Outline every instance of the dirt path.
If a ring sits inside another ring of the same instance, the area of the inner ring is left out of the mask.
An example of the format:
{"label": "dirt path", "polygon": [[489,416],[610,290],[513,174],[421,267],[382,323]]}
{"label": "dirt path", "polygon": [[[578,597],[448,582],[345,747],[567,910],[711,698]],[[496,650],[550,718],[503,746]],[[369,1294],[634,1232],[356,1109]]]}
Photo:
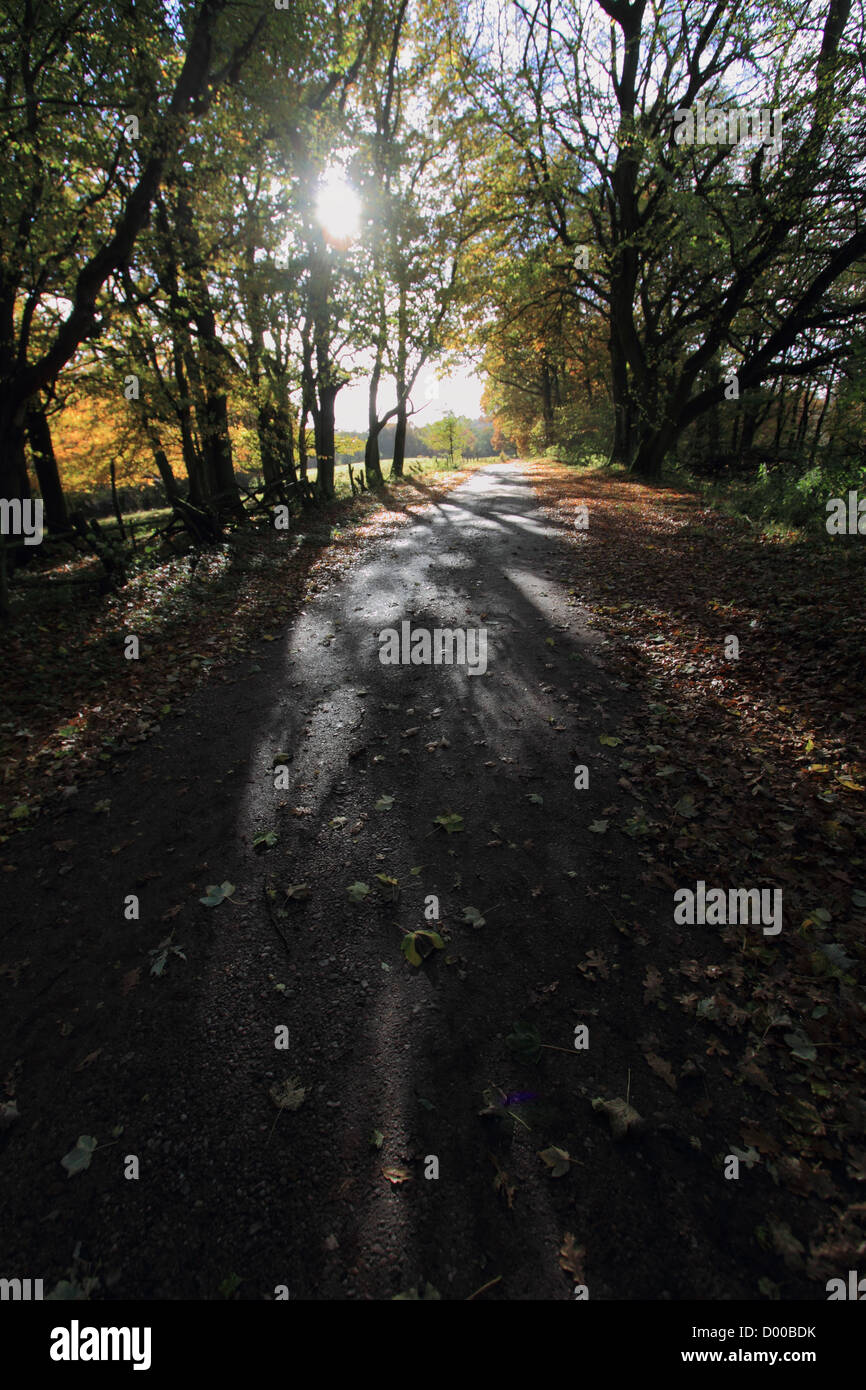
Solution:
{"label": "dirt path", "polygon": [[[525,472],[511,464],[488,467],[406,529],[365,548],[345,581],[321,594],[228,683],[196,692],[158,734],[11,847],[2,943],[4,1024],[1,1073],[21,1115],[1,1136],[3,1266],[54,1282],[68,1278],[97,1298],[272,1298],[281,1285],[296,1299],[387,1298],[430,1286],[445,1298],[544,1299],[572,1299],[576,1281],[598,1299],[755,1298],[761,1277],[783,1285],[783,1297],[821,1298],[824,1292],[755,1240],[770,1201],[780,1222],[794,1221],[803,1204],[761,1174],[726,1183],[721,1159],[738,1139],[739,1099],[693,1019],[658,1005],[647,979],[700,949],[672,924],[672,896],[651,879],[638,839],[597,831],[611,805],[630,805],[613,741],[621,719],[635,712],[635,691],[604,674],[598,636],[571,594],[575,547],[542,513]],[[487,668],[381,664],[379,632],[407,621],[415,628],[487,630]],[[619,1141],[591,1100],[627,1098],[644,1125]],[[446,943],[416,968],[400,952],[404,932],[436,930]],[[99,1141],[87,1169],[69,1178],[59,1162],[82,1134]],[[168,933],[185,958],[169,953],[161,976],[148,971]],[[291,1078],[295,1108],[278,1109],[268,1093]],[[200,904],[208,884],[236,886],[219,906]],[[140,898],[140,920],[125,920],[127,895]],[[128,1154],[139,1158],[138,1180],[123,1177]],[[588,767],[589,788],[575,789],[575,766]],[[275,788],[274,764],[288,766],[288,785]],[[372,890],[356,904],[346,890],[357,882]],[[424,919],[430,897],[438,898],[438,921]],[[279,1027],[288,1028],[288,1050],[274,1048]],[[578,1027],[588,1028],[588,1048],[574,1048]]]}

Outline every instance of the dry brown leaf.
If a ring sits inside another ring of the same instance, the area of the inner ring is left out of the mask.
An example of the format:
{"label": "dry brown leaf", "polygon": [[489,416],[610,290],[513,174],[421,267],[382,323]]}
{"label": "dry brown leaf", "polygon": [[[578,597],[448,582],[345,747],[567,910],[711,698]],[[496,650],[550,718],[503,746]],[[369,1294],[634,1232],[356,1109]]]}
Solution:
{"label": "dry brown leaf", "polygon": [[643,1126],[643,1120],[639,1113],[627,1102],[621,1098],[606,1101],[600,1098],[594,1098],[591,1103],[593,1110],[603,1113],[607,1116],[610,1126],[611,1134],[614,1140],[619,1140],[625,1137],[630,1132],[640,1130]]}
{"label": "dry brown leaf", "polygon": [[597,971],[601,978],[605,979],[609,978],[609,968],[606,959],[597,949],[593,949],[588,952],[584,961],[578,964],[578,969],[585,975],[590,975],[590,972]]}
{"label": "dry brown leaf", "polygon": [[78,1063],[74,1069],[76,1072],[80,1072],[87,1066],[97,1059],[103,1048],[98,1048],[88,1054]]}
{"label": "dry brown leaf", "polygon": [[584,1247],[576,1247],[575,1238],[572,1233],[566,1231],[559,1255],[559,1265],[562,1270],[571,1274],[577,1284],[585,1284],[584,1266],[586,1253]]}
{"label": "dry brown leaf", "polygon": [[674,1073],[669,1063],[653,1052],[645,1052],[645,1059],[649,1067],[673,1090],[677,1091],[677,1081]]}
{"label": "dry brown leaf", "polygon": [[137,967],[127,972],[122,978],[121,985],[121,992],[124,997],[140,982],[141,967]]}
{"label": "dry brown leaf", "polygon": [[664,980],[660,971],[654,966],[650,965],[647,968],[643,982],[644,990],[644,1004],[655,1002],[661,998]]}

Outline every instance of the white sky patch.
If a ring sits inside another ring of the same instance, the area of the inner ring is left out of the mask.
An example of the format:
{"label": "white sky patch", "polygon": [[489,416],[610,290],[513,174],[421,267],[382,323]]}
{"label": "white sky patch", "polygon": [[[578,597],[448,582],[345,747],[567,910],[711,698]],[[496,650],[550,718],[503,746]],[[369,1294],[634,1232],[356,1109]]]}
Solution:
{"label": "white sky patch", "polygon": [[[412,395],[412,403],[419,413],[409,422],[421,427],[441,418],[449,412],[475,420],[481,417],[481,399],[484,383],[472,370],[447,376],[441,381],[437,380],[434,366],[426,366],[421,372]],[[366,435],[367,400],[368,384],[365,377],[343,388],[337,397],[336,408],[336,425],[339,430]],[[391,409],[396,403],[396,386],[392,378],[383,377],[379,394],[380,415]]]}
{"label": "white sky patch", "polygon": [[362,204],[358,194],[345,179],[341,171],[329,171],[322,182],[316,203],[316,217],[327,237],[333,241],[351,241],[359,238],[361,230]]}

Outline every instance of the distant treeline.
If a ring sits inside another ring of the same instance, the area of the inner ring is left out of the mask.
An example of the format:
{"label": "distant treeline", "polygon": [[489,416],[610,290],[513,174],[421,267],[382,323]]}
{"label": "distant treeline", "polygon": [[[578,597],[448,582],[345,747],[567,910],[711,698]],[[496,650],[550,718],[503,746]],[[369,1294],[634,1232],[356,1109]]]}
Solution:
{"label": "distant treeline", "polygon": [[[503,447],[502,441],[497,441],[497,448],[493,443],[495,425],[492,421],[478,420],[472,421],[465,417],[459,417],[459,423],[472,438],[472,443],[467,436],[463,442],[462,455],[468,458],[490,458]],[[414,426],[407,422],[405,441],[405,454],[408,458],[419,457],[435,457],[443,452],[441,440],[436,438],[435,424]],[[396,423],[390,423],[383,428],[380,435],[380,454],[383,459],[393,460],[396,429]],[[352,452],[341,450],[339,446],[344,437],[338,436],[337,462],[362,462],[365,455],[364,442],[360,441],[359,448]]]}

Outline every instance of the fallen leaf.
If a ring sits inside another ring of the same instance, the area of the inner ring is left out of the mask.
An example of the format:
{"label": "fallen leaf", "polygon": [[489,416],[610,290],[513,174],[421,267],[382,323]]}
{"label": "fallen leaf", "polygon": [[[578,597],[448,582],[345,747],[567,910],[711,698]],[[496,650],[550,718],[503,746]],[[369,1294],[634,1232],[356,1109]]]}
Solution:
{"label": "fallen leaf", "polygon": [[644,1055],[648,1065],[672,1090],[677,1091],[677,1081],[674,1073],[669,1063],[653,1052],[646,1052]]}
{"label": "fallen leaf", "polygon": [[398,1185],[411,1180],[412,1176],[408,1170],[394,1166],[382,1169],[383,1176],[393,1185]]}
{"label": "fallen leaf", "polygon": [[420,967],[423,959],[435,949],[444,950],[444,942],[438,932],[427,929],[419,929],[405,934],[401,943],[401,949],[409,964]]}
{"label": "fallen leaf", "polygon": [[574,1234],[566,1231],[559,1255],[559,1264],[561,1269],[573,1276],[575,1283],[584,1284],[585,1280],[584,1268],[585,1264],[585,1247],[576,1247]]}
{"label": "fallen leaf", "polygon": [[97,1141],[94,1137],[86,1135],[80,1135],[75,1146],[60,1160],[61,1164],[67,1171],[69,1177],[87,1169],[90,1165],[93,1153],[97,1147]]}
{"label": "fallen leaf", "polygon": [[650,965],[647,968],[643,982],[644,990],[644,1003],[656,1002],[661,998],[664,979],[660,971],[654,966]]}
{"label": "fallen leaf", "polygon": [[206,889],[206,896],[199,899],[202,904],[211,907],[218,905],[235,893],[235,886],[225,880],[221,885],[208,885]]}
{"label": "fallen leaf", "polygon": [[593,1110],[604,1114],[608,1117],[612,1138],[618,1141],[633,1131],[639,1131],[643,1126],[643,1120],[639,1113],[629,1104],[621,1098],[606,1101],[601,1098],[596,1098],[591,1101]]}
{"label": "fallen leaf", "polygon": [[463,921],[475,928],[480,928],[484,926],[486,920],[477,908],[473,906],[468,906],[463,908]]}
{"label": "fallen leaf", "polygon": [[74,1069],[76,1072],[80,1072],[98,1058],[102,1051],[102,1047],[95,1050],[89,1053],[78,1063]]}
{"label": "fallen leaf", "polygon": [[555,1146],[551,1146],[546,1149],[538,1151],[538,1155],[550,1170],[550,1176],[555,1178],[563,1176],[569,1171],[571,1160],[567,1151]]}
{"label": "fallen leaf", "polygon": [[297,1111],[303,1103],[306,1096],[306,1088],[302,1087],[298,1077],[287,1078],[281,1085],[274,1083],[269,1089],[269,1095],[275,1106],[279,1109]]}

